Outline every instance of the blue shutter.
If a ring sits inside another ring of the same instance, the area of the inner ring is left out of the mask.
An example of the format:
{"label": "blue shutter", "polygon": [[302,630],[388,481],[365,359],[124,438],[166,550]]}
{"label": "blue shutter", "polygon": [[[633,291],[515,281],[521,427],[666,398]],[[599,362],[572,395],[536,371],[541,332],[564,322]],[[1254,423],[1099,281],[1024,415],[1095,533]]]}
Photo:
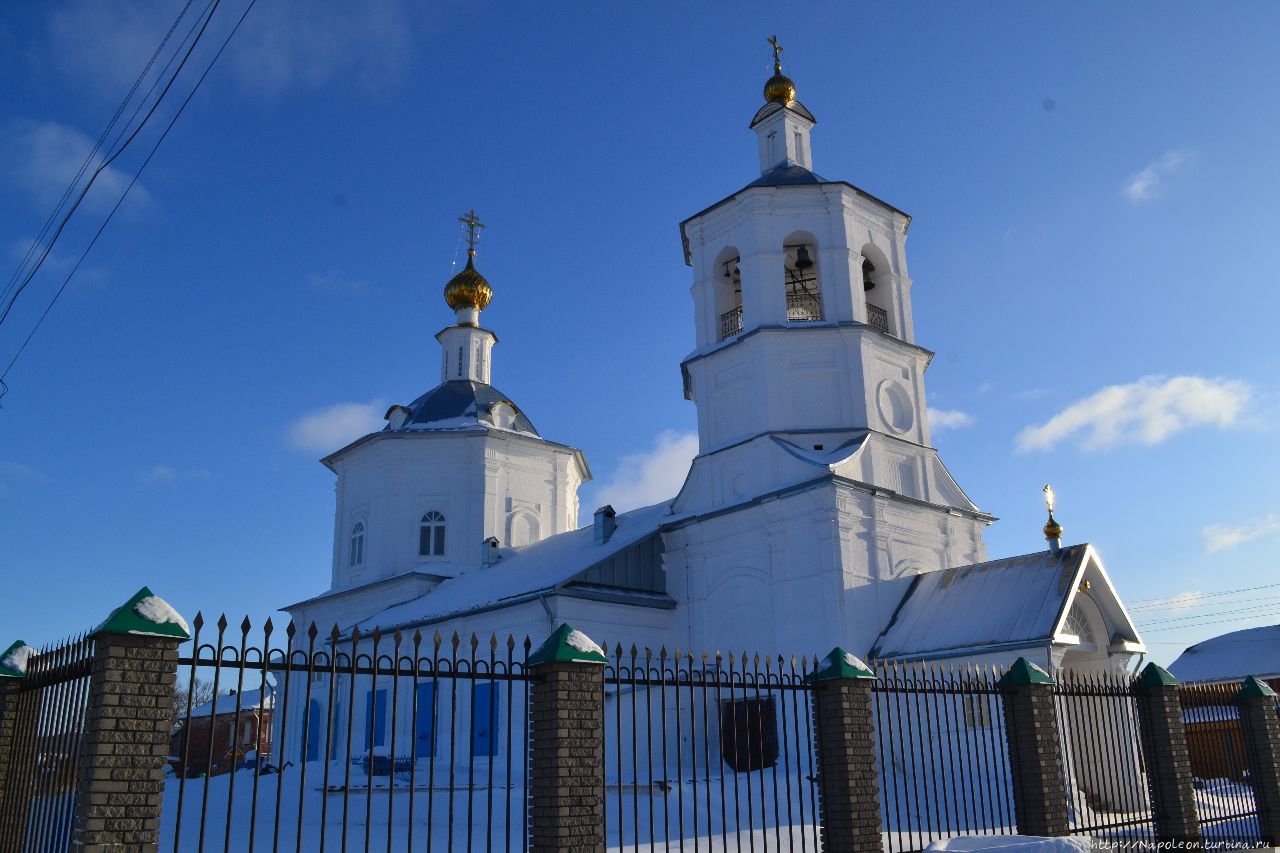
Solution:
{"label": "blue shutter", "polygon": [[421,757],[434,755],[434,737],[433,716],[435,712],[434,707],[434,683],[424,683],[417,686],[417,716],[415,729],[416,743],[416,756]]}
{"label": "blue shutter", "polygon": [[378,746],[384,745],[386,725],[387,691],[385,689],[367,691],[366,698],[365,750]]}
{"label": "blue shutter", "polygon": [[472,713],[473,721],[471,751],[473,756],[493,756],[497,754],[498,734],[498,697],[495,682],[474,682],[472,693]]}
{"label": "blue shutter", "polygon": [[319,755],[321,735],[321,710],[319,700],[311,699],[308,704],[308,717],[307,742],[304,761],[315,761]]}

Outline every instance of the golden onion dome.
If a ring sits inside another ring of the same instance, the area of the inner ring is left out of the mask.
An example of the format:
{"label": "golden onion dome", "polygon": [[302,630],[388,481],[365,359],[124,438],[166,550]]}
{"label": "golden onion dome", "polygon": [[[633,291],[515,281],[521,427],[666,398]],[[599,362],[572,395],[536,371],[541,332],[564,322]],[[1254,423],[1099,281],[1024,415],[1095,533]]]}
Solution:
{"label": "golden onion dome", "polygon": [[489,305],[493,294],[493,289],[484,276],[474,268],[474,250],[469,250],[466,267],[457,274],[445,285],[444,292],[445,301],[451,309],[456,310],[462,307],[474,307],[482,311]]}
{"label": "golden onion dome", "polygon": [[766,101],[779,103],[785,105],[795,100],[796,88],[792,80],[781,73],[781,67],[779,63],[774,63],[775,74],[765,82],[763,93]]}
{"label": "golden onion dome", "polygon": [[1043,528],[1044,535],[1047,540],[1061,539],[1063,528],[1053,517],[1051,512],[1049,518]]}

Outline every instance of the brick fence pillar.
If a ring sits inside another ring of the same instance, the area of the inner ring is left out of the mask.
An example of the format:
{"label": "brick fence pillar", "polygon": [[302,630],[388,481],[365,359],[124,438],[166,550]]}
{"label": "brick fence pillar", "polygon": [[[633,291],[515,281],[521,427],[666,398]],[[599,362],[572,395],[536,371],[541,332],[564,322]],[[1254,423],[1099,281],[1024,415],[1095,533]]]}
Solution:
{"label": "brick fence pillar", "polygon": [[1280,846],[1280,719],[1277,715],[1277,694],[1266,683],[1250,675],[1237,695],[1249,772],[1249,780],[1254,792],[1261,838],[1267,844],[1274,847]]}
{"label": "brick fence pillar", "polygon": [[1182,714],[1178,679],[1152,662],[1142,672],[1137,683],[1137,689],[1142,746],[1157,841],[1196,844],[1200,839],[1200,828],[1195,806],[1194,781]]}
{"label": "brick fence pillar", "polygon": [[[11,661],[15,666],[7,666],[0,662],[0,853],[18,853],[24,848],[28,806],[27,783],[33,776],[34,736],[22,737],[24,727],[28,730],[35,728],[33,708],[35,695],[21,690],[26,667],[18,668],[16,659]],[[0,661],[8,660],[18,650],[26,648],[25,643],[17,641],[0,656]]]}
{"label": "brick fence pillar", "polygon": [[605,849],[604,805],[604,740],[603,677],[606,660],[602,650],[586,636],[563,623],[526,662],[531,671],[529,737],[530,760],[528,777],[530,850],[534,853],[602,853]]}
{"label": "brick fence pillar", "polygon": [[1052,678],[1042,669],[1020,657],[1001,679],[1006,734],[1018,832],[1023,835],[1044,836],[1066,836],[1069,831],[1069,825],[1064,773]]}
{"label": "brick fence pillar", "polygon": [[818,769],[818,802],[823,850],[832,853],[880,853],[882,846],[881,812],[877,780],[877,768],[872,699],[872,686],[877,677],[867,664],[837,646],[822,662],[812,676],[813,688],[811,696]]}
{"label": "brick fence pillar", "polygon": [[188,637],[185,624],[172,608],[145,588],[114,612],[94,633],[95,644],[77,778],[78,789],[70,847],[84,853],[149,853],[158,849],[160,816],[169,743],[178,646]]}

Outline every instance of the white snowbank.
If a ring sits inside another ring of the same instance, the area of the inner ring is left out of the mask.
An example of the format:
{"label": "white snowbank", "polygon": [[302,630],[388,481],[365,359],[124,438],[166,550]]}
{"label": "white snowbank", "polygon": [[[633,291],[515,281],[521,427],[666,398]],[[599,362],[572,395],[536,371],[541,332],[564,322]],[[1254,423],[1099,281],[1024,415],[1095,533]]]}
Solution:
{"label": "white snowbank", "polygon": [[933,842],[924,850],[929,851],[964,851],[968,853],[974,851],[1001,850],[1007,853],[1071,853],[1087,853],[1092,849],[1089,838],[1054,838],[1030,836],[1012,835],[1010,836],[958,836]]}
{"label": "white snowbank", "polygon": [[165,601],[157,596],[149,596],[138,601],[134,607],[135,612],[144,619],[155,624],[173,623],[181,627],[183,631],[189,633],[189,626],[182,616]]}
{"label": "white snowbank", "polygon": [[583,633],[575,629],[569,633],[565,640],[566,644],[580,652],[587,653],[596,653],[603,656],[605,654],[602,648]]}
{"label": "white snowbank", "polygon": [[0,660],[0,666],[22,673],[26,673],[28,663],[31,657],[35,656],[38,652],[33,647],[26,645],[22,645],[12,650]]}

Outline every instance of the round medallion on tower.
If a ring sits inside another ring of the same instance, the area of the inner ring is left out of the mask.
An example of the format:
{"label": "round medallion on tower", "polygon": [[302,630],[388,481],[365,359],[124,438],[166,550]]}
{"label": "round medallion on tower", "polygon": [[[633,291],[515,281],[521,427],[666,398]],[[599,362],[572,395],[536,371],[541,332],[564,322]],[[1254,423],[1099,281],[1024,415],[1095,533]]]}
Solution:
{"label": "round medallion on tower", "polygon": [[490,303],[493,293],[492,287],[481,273],[475,268],[474,261],[476,252],[475,246],[478,241],[478,229],[484,227],[476,215],[476,211],[472,210],[458,219],[468,228],[468,257],[466,266],[445,285],[444,292],[445,301],[451,309],[456,311],[461,308],[473,308],[483,311]]}
{"label": "round medallion on tower", "polygon": [[768,40],[773,47],[774,57],[774,75],[766,81],[763,91],[766,101],[779,103],[785,105],[795,100],[796,88],[792,80],[783,74],[780,61],[780,55],[783,50],[775,35]]}

